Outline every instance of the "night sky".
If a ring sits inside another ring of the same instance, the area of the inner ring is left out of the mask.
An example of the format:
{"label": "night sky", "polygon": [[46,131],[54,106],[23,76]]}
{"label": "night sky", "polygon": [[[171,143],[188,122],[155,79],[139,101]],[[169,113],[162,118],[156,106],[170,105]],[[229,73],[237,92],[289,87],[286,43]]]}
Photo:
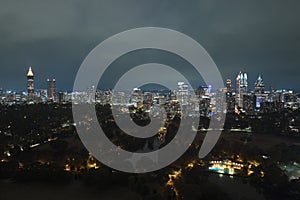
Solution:
{"label": "night sky", "polygon": [[[0,0],[0,88],[18,90],[26,90],[26,74],[28,67],[31,65],[36,75],[36,88],[46,88],[46,78],[57,78],[57,86],[59,90],[71,90],[76,73],[82,61],[94,47],[107,38],[122,31],[133,28],[149,26],[163,27],[176,30],[188,35],[200,43],[209,53],[219,68],[224,80],[228,78],[234,79],[240,70],[248,73],[250,89],[252,89],[255,80],[260,73],[267,87],[273,86],[277,89],[286,88],[300,90],[299,80],[300,68],[300,1],[296,0],[256,0],[247,1],[239,0],[234,1],[210,0],[205,1],[161,0],[115,0],[99,1],[56,0],[52,1],[36,0],[19,1],[15,0]],[[118,64],[131,63],[132,59],[139,59],[139,57],[130,56]],[[162,61],[172,63],[173,59],[169,56],[161,56]]]}

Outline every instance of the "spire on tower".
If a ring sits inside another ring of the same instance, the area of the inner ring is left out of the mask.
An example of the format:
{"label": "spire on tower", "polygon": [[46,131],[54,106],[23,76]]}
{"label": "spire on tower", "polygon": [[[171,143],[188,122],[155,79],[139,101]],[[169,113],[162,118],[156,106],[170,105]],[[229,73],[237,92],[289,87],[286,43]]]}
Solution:
{"label": "spire on tower", "polygon": [[31,67],[30,66],[27,74],[28,77],[33,77],[34,75],[34,74]]}

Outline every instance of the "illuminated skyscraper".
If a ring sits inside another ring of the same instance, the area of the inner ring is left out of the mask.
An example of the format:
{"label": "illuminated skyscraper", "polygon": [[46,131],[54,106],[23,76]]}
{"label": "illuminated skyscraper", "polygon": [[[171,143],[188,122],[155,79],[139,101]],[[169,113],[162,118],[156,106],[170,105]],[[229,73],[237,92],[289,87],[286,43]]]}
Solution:
{"label": "illuminated skyscraper", "polygon": [[142,92],[140,88],[134,88],[131,94],[131,96],[129,102],[131,104],[135,107],[138,107],[143,104],[143,99]]}
{"label": "illuminated skyscraper", "polygon": [[56,81],[55,79],[49,80],[51,79],[47,79],[47,95],[48,99],[50,99],[54,101],[55,101],[56,93]]}
{"label": "illuminated skyscraper", "polygon": [[27,74],[27,88],[28,96],[33,97],[34,93],[34,74],[31,67],[30,66]]}
{"label": "illuminated skyscraper", "polygon": [[265,86],[263,81],[260,75],[259,76],[254,85],[254,93],[257,94],[263,94],[264,92],[264,90]]}
{"label": "illuminated skyscraper", "polygon": [[227,108],[227,112],[234,112],[235,106],[235,100],[233,94],[232,85],[232,81],[231,79],[227,79],[226,82],[226,98]]}
{"label": "illuminated skyscraper", "polygon": [[236,104],[240,107],[242,108],[243,106],[243,95],[247,94],[248,86],[248,80],[247,80],[248,78],[246,73],[242,74],[244,73],[240,72],[237,77],[236,80]]}
{"label": "illuminated skyscraper", "polygon": [[263,81],[260,75],[259,76],[254,85],[254,93],[256,97],[256,108],[260,108],[260,104],[266,100],[268,95],[264,93],[265,86]]}
{"label": "illuminated skyscraper", "polygon": [[178,82],[177,98],[180,101],[181,105],[188,105],[189,98],[189,94],[188,85],[183,82]]}

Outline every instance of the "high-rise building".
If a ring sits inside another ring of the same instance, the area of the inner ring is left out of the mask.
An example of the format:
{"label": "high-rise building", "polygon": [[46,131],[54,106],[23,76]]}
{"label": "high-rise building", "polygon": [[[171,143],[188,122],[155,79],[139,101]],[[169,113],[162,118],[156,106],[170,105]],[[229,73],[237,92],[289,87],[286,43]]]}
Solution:
{"label": "high-rise building", "polygon": [[264,92],[265,86],[263,81],[260,75],[259,76],[254,85],[254,93],[257,94],[263,94]]}
{"label": "high-rise building", "polygon": [[227,79],[226,82],[226,86],[227,92],[232,92],[232,83],[231,79]]}
{"label": "high-rise building", "polygon": [[261,76],[259,75],[258,79],[255,81],[254,88],[254,93],[256,97],[256,98],[255,102],[256,101],[255,105],[259,110],[261,103],[266,101],[267,99],[267,94],[265,94],[265,86]]}
{"label": "high-rise building", "polygon": [[232,85],[232,81],[231,79],[227,79],[226,82],[226,98],[227,108],[227,112],[234,112],[235,106],[235,99],[233,94]]}
{"label": "high-rise building", "polygon": [[246,93],[247,95],[248,85],[248,80],[247,80],[248,78],[246,73],[239,72],[239,73],[236,79],[236,103],[239,107],[243,108],[243,97]]}
{"label": "high-rise building", "polygon": [[208,96],[204,96],[200,99],[199,104],[199,112],[200,116],[207,117],[209,116],[210,110],[210,104],[211,100]]}
{"label": "high-rise building", "polygon": [[181,104],[182,105],[188,105],[189,99],[189,94],[188,85],[186,83],[182,82],[178,82],[177,98]]}
{"label": "high-rise building", "polygon": [[235,110],[235,100],[234,96],[232,92],[226,92],[226,100],[227,108],[227,112],[234,112]]}
{"label": "high-rise building", "polygon": [[140,88],[134,88],[131,94],[131,96],[129,102],[131,104],[135,107],[138,107],[143,104],[143,99],[144,101],[143,97],[142,92]]}
{"label": "high-rise building", "polygon": [[52,79],[47,79],[47,95],[48,99],[55,101],[56,93],[56,80],[54,79],[50,80]]}
{"label": "high-rise building", "polygon": [[59,92],[58,95],[58,101],[59,103],[63,103],[65,99],[64,100],[64,96],[65,96],[63,92]]}
{"label": "high-rise building", "polygon": [[227,88],[222,88],[218,89],[215,93],[215,104],[216,112],[219,113],[226,113],[227,111]]}
{"label": "high-rise building", "polygon": [[34,74],[31,67],[30,66],[27,74],[27,92],[29,97],[33,97],[34,93]]}

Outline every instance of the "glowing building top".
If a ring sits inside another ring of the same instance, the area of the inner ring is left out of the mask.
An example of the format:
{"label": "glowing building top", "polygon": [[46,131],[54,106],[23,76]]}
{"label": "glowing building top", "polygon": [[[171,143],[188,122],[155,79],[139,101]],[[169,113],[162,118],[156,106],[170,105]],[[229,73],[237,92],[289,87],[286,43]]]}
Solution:
{"label": "glowing building top", "polygon": [[242,108],[243,106],[243,97],[246,93],[247,95],[248,87],[248,78],[247,73],[243,73],[240,71],[236,79],[236,102],[238,106]]}
{"label": "glowing building top", "polygon": [[30,66],[27,74],[28,77],[33,77],[34,75],[34,74],[31,67]]}
{"label": "glowing building top", "polygon": [[257,94],[263,94],[264,92],[264,90],[265,86],[263,81],[260,75],[259,76],[254,85],[254,92]]}
{"label": "glowing building top", "polygon": [[27,87],[28,97],[29,95],[32,100],[34,93],[34,74],[30,66],[27,74]]}

